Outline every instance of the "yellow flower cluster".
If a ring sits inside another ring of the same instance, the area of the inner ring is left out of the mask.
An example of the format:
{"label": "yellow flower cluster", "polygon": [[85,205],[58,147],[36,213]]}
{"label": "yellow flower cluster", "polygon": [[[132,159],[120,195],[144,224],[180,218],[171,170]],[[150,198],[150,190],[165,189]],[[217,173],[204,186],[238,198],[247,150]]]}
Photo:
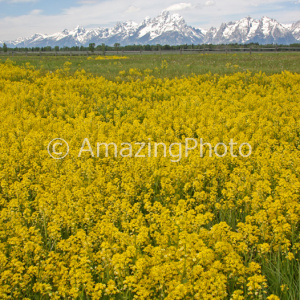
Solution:
{"label": "yellow flower cluster", "polygon": [[[294,290],[294,282],[288,280],[289,276],[276,276],[279,264],[291,273],[298,268],[299,249],[300,191],[300,75],[287,72],[268,76],[262,73],[237,73],[229,76],[203,75],[171,79],[152,76],[150,71],[142,74],[133,69],[128,72],[136,77],[126,81],[111,81],[79,71],[70,76],[68,63],[63,69],[46,74],[30,67],[18,67],[8,62],[0,64],[0,239],[0,299],[212,299],[275,299]],[[186,138],[201,139],[212,144],[233,140],[237,143],[249,142],[253,148],[251,157],[200,157],[198,151],[192,151],[176,164],[166,157],[121,158],[113,156],[94,158],[87,152],[79,158],[77,153],[86,137],[94,148],[97,142],[131,143],[144,142],[184,143]],[[69,143],[70,153],[62,160],[53,160],[47,151],[48,142],[56,138],[63,138]],[[278,282],[278,290],[274,285],[274,277]]]}
{"label": "yellow flower cluster", "polygon": [[129,59],[129,57],[127,56],[119,56],[112,55],[108,56],[98,56],[94,58],[94,57],[89,56],[87,59],[90,60],[120,60]]}

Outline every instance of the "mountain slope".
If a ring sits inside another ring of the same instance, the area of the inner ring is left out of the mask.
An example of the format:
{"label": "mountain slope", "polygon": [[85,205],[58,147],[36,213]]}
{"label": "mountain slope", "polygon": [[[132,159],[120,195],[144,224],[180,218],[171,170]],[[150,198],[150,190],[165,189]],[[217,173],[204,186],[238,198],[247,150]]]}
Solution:
{"label": "mountain slope", "polygon": [[50,35],[40,34],[36,34],[28,38],[20,38],[14,41],[6,42],[10,47],[21,47],[70,46],[87,46],[91,43],[113,45],[118,42],[122,45],[137,44],[168,44],[172,45],[189,44],[210,44],[246,43],[275,44],[288,44],[300,42],[300,21],[294,24],[284,25],[271,18],[265,17],[259,20],[248,17],[235,22],[223,23],[218,29],[213,27],[207,31],[188,26],[183,18],[177,14],[171,14],[167,11],[163,11],[160,15],[153,19],[147,18],[140,24],[130,21],[116,24],[114,28],[107,28],[85,29],[79,26],[72,30],[65,30],[61,32]]}
{"label": "mountain slope", "polygon": [[262,19],[258,20],[248,17],[235,22],[223,23],[219,29],[211,28],[208,32],[206,36],[205,43],[219,44],[238,43],[242,44],[245,43],[250,43],[271,44],[275,43],[280,44],[288,44],[297,42],[296,38],[297,37],[293,36],[292,30],[281,24],[275,20],[267,17],[263,17]]}
{"label": "mountain slope", "polygon": [[296,22],[296,23],[292,25],[291,30],[293,37],[297,39],[299,42],[300,40],[300,21]]}

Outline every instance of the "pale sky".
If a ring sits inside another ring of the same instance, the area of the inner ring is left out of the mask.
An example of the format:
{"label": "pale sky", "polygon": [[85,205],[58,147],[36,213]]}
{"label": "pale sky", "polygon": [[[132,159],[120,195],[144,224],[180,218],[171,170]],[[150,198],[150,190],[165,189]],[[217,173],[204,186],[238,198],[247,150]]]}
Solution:
{"label": "pale sky", "polygon": [[198,28],[208,29],[212,26],[219,26],[222,22],[235,21],[248,16],[255,18],[259,18],[266,16],[273,18],[282,23],[292,23],[300,20],[300,0],[289,1],[271,0],[196,0],[192,0],[187,2],[153,0],[149,1],[141,0],[126,1],[116,0],[80,0],[76,1],[66,0],[63,1],[59,0],[0,0],[0,41],[13,40],[19,37],[28,37],[35,33],[44,33],[49,34],[68,29],[72,29],[79,25],[87,28],[92,27],[112,27],[118,22],[131,20],[139,23],[147,16],[152,18],[157,16],[164,10],[177,13],[184,17],[188,25]]}

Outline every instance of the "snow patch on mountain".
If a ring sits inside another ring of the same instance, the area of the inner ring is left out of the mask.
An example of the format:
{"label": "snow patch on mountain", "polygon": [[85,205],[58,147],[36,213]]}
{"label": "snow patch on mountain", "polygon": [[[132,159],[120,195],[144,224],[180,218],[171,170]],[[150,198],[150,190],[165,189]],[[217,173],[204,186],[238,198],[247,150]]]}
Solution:
{"label": "snow patch on mountain", "polygon": [[292,33],[295,38],[299,41],[300,41],[300,21],[296,22],[296,23],[292,25],[291,30]]}

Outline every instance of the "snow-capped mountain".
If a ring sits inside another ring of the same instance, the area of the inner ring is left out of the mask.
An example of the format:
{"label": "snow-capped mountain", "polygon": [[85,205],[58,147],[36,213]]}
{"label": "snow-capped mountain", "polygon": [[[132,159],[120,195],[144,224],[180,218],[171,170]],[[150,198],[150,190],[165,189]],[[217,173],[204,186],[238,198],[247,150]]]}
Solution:
{"label": "snow-capped mountain", "polygon": [[[188,26],[183,18],[177,14],[171,15],[168,11],[164,11],[162,14],[152,20],[148,17],[138,29],[136,37],[137,37],[138,41],[146,44],[151,42],[151,44],[195,44],[202,43],[204,38],[204,33],[200,29],[196,29],[190,26]],[[172,41],[172,43],[169,42]]]}
{"label": "snow-capped mountain", "polygon": [[21,47],[70,46],[88,46],[90,43],[112,45],[119,42],[121,45],[140,44],[151,44],[149,45],[162,44],[176,45],[185,44],[208,44],[249,43],[254,42],[262,44],[285,44],[296,43],[300,41],[300,21],[293,24],[281,24],[275,20],[267,17],[258,20],[248,17],[235,22],[224,23],[218,28],[213,27],[207,31],[202,29],[189,26],[181,16],[177,14],[171,14],[167,11],[163,11],[160,15],[152,19],[148,17],[140,24],[130,21],[118,23],[112,28],[107,28],[85,29],[79,26],[72,30],[65,30],[61,32],[50,35],[42,34],[36,34],[28,38],[20,38],[14,41],[5,42],[9,47]]}
{"label": "snow-capped mountain", "polygon": [[8,46],[21,47],[68,46],[87,46],[91,43],[95,43],[97,45],[104,43],[108,45],[113,45],[116,43],[120,43],[121,45],[136,44],[177,44],[192,43],[197,44],[203,42],[204,36],[201,30],[188,26],[183,18],[177,14],[172,15],[167,11],[163,11],[158,17],[151,19],[148,17],[140,24],[130,21],[122,23],[118,23],[112,28],[100,28],[88,30],[78,26],[72,31],[66,30],[50,35],[36,34],[28,38],[7,42]]}
{"label": "snow-capped mountain", "polygon": [[251,43],[251,42],[263,44],[271,44],[275,43],[280,44],[285,44],[296,43],[297,39],[294,35],[292,31],[293,25],[283,25],[271,18],[265,17],[259,20],[254,19],[250,17],[247,17],[235,22],[223,23],[219,29],[212,28],[206,33],[205,43],[219,44],[238,43]]}

